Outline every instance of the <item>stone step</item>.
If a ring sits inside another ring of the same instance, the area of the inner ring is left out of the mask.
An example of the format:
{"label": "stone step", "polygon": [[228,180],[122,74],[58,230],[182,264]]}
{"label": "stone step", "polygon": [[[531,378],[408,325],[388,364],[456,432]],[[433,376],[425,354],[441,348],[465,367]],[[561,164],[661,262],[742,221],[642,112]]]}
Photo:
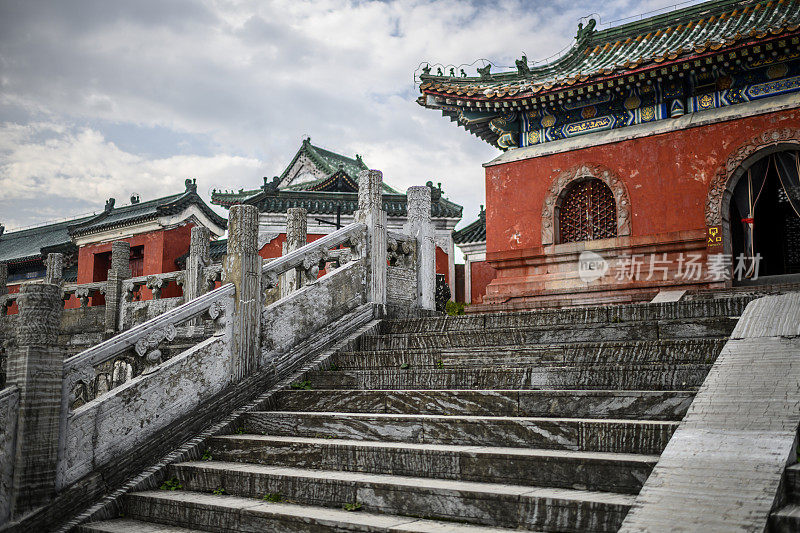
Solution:
{"label": "stone step", "polygon": [[126,514],[140,519],[185,525],[208,531],[224,533],[252,532],[323,533],[329,532],[392,533],[501,533],[513,530],[374,513],[360,512],[348,512],[344,510],[284,503],[275,503],[228,495],[217,495],[183,491],[150,491],[129,494],[124,497]]}
{"label": "stone step", "polygon": [[320,438],[335,438],[376,441],[385,440],[398,442],[479,446],[528,447],[548,449],[660,455],[679,422],[610,419],[519,417],[450,416],[398,414],[374,414],[327,412],[311,413],[305,412],[263,411],[246,413],[239,429],[242,433]]}
{"label": "stone step", "polygon": [[77,533],[202,533],[202,530],[196,529],[190,529],[172,525],[140,521],[127,518],[117,519],[84,524],[76,528]]}
{"label": "stone step", "polygon": [[334,439],[247,435],[228,435],[210,439],[206,453],[215,461],[263,464],[278,466],[443,479],[529,485],[637,494],[657,461],[658,455],[622,454],[515,448],[420,444]]}
{"label": "stone step", "polygon": [[462,316],[443,316],[390,320],[382,321],[381,328],[382,333],[414,333],[477,330],[504,328],[559,325],[612,324],[635,321],[673,319],[684,320],[698,318],[740,316],[747,304],[753,298],[748,296],[735,296],[723,299],[692,302],[679,302],[656,304],[641,304],[518,312],[482,314]]}
{"label": "stone step", "polygon": [[325,371],[308,372],[304,377],[305,385],[315,389],[403,390],[412,389],[609,389],[636,390],[695,390],[701,385],[712,365],[708,364],[667,365],[661,364],[645,365],[613,365],[537,366],[515,367],[509,366],[445,368],[416,367],[367,370]]}
{"label": "stone step", "polygon": [[273,406],[276,410],[289,411],[416,414],[447,415],[609,418],[655,420],[682,420],[696,393],[689,391],[558,390],[358,390],[312,389],[308,390],[285,390],[275,394]]}
{"label": "stone step", "polygon": [[364,511],[397,515],[424,516],[435,519],[456,520],[486,526],[538,528],[548,530],[563,530],[616,531],[634,500],[634,496],[612,493],[504,484],[484,483],[336,471],[326,471],[212,461],[182,463],[171,466],[169,471],[188,491],[209,492],[223,488],[230,495],[257,498],[271,493],[301,504],[341,508],[348,503],[359,502]]}
{"label": "stone step", "polygon": [[494,346],[527,346],[541,344],[577,343],[634,340],[642,341],[647,340],[701,338],[716,338],[729,336],[738,319],[734,317],[713,317],[709,318],[699,318],[689,322],[681,320],[670,320],[579,325],[562,324],[555,326],[497,328],[481,330],[409,333],[364,336],[358,340],[358,351],[421,349],[450,349],[459,347]]}
{"label": "stone step", "polygon": [[770,527],[769,529],[770,533],[797,533],[800,529],[800,504],[793,503],[784,506],[771,514],[769,522]]}
{"label": "stone step", "polygon": [[416,349],[339,352],[332,357],[325,369],[333,371],[355,369],[397,368],[404,364],[419,367],[468,367],[497,365],[506,366],[577,364],[648,364],[652,363],[675,364],[712,364],[728,339],[723,338],[585,343],[576,343],[532,346],[466,347],[455,349]]}

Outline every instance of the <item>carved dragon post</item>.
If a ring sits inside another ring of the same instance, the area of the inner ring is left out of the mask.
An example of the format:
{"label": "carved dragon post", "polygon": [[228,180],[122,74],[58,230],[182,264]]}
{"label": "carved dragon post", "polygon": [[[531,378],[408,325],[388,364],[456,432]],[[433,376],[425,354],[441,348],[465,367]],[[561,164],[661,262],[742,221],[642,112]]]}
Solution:
{"label": "carved dragon post", "polygon": [[232,337],[231,341],[232,359],[232,373],[236,382],[257,369],[260,352],[260,321],[261,293],[260,288],[262,260],[258,253],[258,210],[256,206],[248,205],[233,205],[229,213],[229,234],[227,254],[224,261],[222,279],[223,283],[233,283],[236,289],[232,319]]}
{"label": "carved dragon post", "polygon": [[[287,213],[286,240],[283,245],[282,253],[285,255],[302,247],[307,244],[307,210],[303,208],[288,208]],[[286,297],[301,286],[302,282],[299,270],[294,269],[280,276],[280,298]]]}
{"label": "carved dragon post", "polygon": [[367,244],[366,248],[367,260],[367,300],[384,307],[386,303],[387,253],[386,214],[383,209],[382,198],[382,172],[375,170],[366,170],[359,173],[359,190],[358,194],[359,208],[355,217],[356,221],[367,225]]}
{"label": "carved dragon post", "polygon": [[130,262],[130,243],[126,241],[116,241],[112,243],[111,258],[111,267],[108,272],[105,297],[106,301],[105,314],[105,336],[112,336],[118,332],[120,322],[119,317],[123,302],[122,282],[131,277]]}
{"label": "carved dragon post", "polygon": [[17,516],[50,502],[55,492],[55,485],[58,454],[61,398],[63,377],[63,353],[58,341],[63,304],[60,285],[47,283],[26,283],[21,287],[19,299],[20,313],[17,329],[17,349],[11,352],[8,361],[7,386],[16,385],[19,389],[19,402],[16,435],[16,447],[13,459],[13,468],[11,514]]}
{"label": "carved dragon post", "polygon": [[434,230],[431,220],[431,189],[427,186],[415,186],[407,189],[407,222],[404,227],[404,231],[416,239],[418,252],[417,257],[417,294],[418,308],[426,310],[435,310],[436,276]]}

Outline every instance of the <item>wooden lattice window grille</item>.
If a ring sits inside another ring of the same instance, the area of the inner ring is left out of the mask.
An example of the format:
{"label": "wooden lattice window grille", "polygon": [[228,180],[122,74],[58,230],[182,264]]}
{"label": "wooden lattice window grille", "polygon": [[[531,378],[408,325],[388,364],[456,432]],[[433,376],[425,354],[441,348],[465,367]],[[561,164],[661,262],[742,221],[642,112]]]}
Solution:
{"label": "wooden lattice window grille", "polygon": [[565,243],[616,237],[617,233],[617,222],[615,200],[609,187],[602,181],[598,179],[589,179],[571,185],[566,192],[559,210],[559,220],[560,242]]}

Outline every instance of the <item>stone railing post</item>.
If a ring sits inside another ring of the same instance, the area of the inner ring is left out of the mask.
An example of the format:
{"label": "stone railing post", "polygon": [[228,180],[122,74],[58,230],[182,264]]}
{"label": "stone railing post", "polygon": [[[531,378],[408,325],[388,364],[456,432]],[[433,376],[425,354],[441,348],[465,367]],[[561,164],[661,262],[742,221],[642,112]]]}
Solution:
{"label": "stone railing post", "polygon": [[[307,244],[307,210],[303,208],[288,208],[287,213],[286,240],[283,245],[282,254],[285,255],[298,249]],[[280,281],[280,298],[286,297],[294,291],[300,288],[302,280],[299,270],[296,269],[281,275]]]}
{"label": "stone railing post", "polygon": [[46,272],[44,283],[60,285],[63,281],[63,254],[57,253],[49,253],[45,259]]}
{"label": "stone railing post", "polygon": [[419,309],[435,310],[435,299],[436,277],[434,230],[431,220],[431,189],[426,186],[415,186],[407,189],[407,222],[404,226],[404,231],[416,239],[417,243],[417,299]]}
{"label": "stone railing post", "polygon": [[0,297],[8,293],[7,283],[8,277],[8,265],[4,262],[0,262]]}
{"label": "stone railing post", "polygon": [[105,299],[106,303],[105,312],[105,334],[108,336],[114,335],[119,329],[119,318],[123,302],[122,286],[122,282],[131,277],[130,262],[130,243],[126,241],[116,241],[112,243],[111,258],[111,267],[108,272]]}
{"label": "stone railing post", "polygon": [[17,386],[20,390],[16,439],[16,447],[13,459],[12,498],[11,507],[13,516],[18,516],[30,510],[50,502],[55,492],[59,437],[61,398],[62,391],[63,353],[58,341],[63,304],[60,285],[45,283],[26,283],[21,287],[19,299],[20,314],[17,329],[17,349],[10,352],[8,363],[7,384]]}
{"label": "stone railing post", "polygon": [[386,215],[382,203],[382,172],[375,170],[366,170],[359,173],[359,190],[358,194],[359,208],[355,217],[356,221],[367,225],[367,243],[366,247],[367,259],[367,295],[368,301],[381,305],[386,305],[387,248],[386,221]]}
{"label": "stone railing post", "polygon": [[184,301],[187,302],[196,298],[207,292],[208,285],[204,278],[204,268],[210,264],[210,232],[208,228],[201,226],[196,226],[191,229],[191,235],[189,255],[186,261],[186,266],[184,283],[183,288]]}
{"label": "stone railing post", "polygon": [[228,249],[223,264],[222,283],[233,283],[236,288],[231,324],[232,376],[238,381],[257,369],[260,352],[260,344],[261,272],[262,260],[258,253],[258,210],[256,206],[248,205],[232,205],[229,212],[229,227]]}

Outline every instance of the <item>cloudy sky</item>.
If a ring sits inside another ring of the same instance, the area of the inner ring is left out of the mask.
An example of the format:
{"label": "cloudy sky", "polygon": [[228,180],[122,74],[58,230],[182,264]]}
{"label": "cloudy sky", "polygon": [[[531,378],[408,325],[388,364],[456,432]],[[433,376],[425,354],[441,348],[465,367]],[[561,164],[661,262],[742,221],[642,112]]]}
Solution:
{"label": "cloudy sky", "polygon": [[105,199],[114,196],[122,206],[135,191],[144,200],[182,190],[184,178],[195,177],[206,200],[211,189],[258,188],[262,177],[280,174],[307,134],[315,144],[349,155],[358,153],[396,189],[440,180],[448,197],[465,206],[464,223],[474,220],[485,195],[482,164],[500,153],[442,117],[417,105],[413,74],[422,62],[461,65],[483,58],[497,65],[511,65],[524,51],[532,62],[560,51],[572,41],[580,18],[596,12],[603,23],[675,4],[677,0],[558,0],[469,2],[453,0],[350,1],[124,0],[71,1],[0,0],[0,223],[11,229],[102,209]]}

